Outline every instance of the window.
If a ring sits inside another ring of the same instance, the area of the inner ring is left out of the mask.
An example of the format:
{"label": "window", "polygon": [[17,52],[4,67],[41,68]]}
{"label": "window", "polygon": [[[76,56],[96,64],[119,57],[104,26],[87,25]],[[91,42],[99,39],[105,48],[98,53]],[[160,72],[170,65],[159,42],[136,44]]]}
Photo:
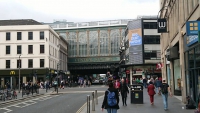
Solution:
{"label": "window", "polygon": [[10,54],[10,46],[6,46],[6,54]]}
{"label": "window", "polygon": [[143,22],[143,28],[146,29],[157,29],[157,22]]}
{"label": "window", "polygon": [[40,53],[44,53],[44,45],[40,45]]}
{"label": "window", "polygon": [[6,68],[10,68],[10,60],[6,60]]}
{"label": "window", "polygon": [[28,68],[33,68],[33,59],[28,59]]}
{"label": "window", "polygon": [[144,59],[153,59],[151,60],[156,59],[157,59],[157,51],[145,51],[144,54]]}
{"label": "window", "polygon": [[33,32],[28,32],[28,40],[33,40]]}
{"label": "window", "polygon": [[160,35],[144,35],[143,40],[144,38],[144,44],[160,44]]}
{"label": "window", "polygon": [[17,60],[17,68],[21,67],[19,68],[21,68],[22,62],[21,64],[21,60]]}
{"label": "window", "polygon": [[40,32],[40,40],[43,40],[44,38],[44,32]]}
{"label": "window", "polygon": [[21,54],[21,45],[17,45],[17,54]]}
{"label": "window", "polygon": [[21,40],[21,32],[17,32],[17,40]]}
{"label": "window", "polygon": [[10,40],[10,32],[6,32],[6,40]]}
{"label": "window", "polygon": [[28,54],[32,54],[33,52],[33,45],[28,45]]}
{"label": "window", "polygon": [[40,59],[40,67],[44,67],[44,59]]}

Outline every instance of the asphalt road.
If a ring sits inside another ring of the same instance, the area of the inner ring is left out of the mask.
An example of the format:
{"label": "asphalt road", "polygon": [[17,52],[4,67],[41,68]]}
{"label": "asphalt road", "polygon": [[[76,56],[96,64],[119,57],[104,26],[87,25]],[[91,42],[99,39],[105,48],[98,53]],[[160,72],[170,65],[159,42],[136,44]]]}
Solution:
{"label": "asphalt road", "polygon": [[2,108],[0,108],[0,113],[76,113],[80,107],[84,104],[85,104],[87,95],[91,95],[91,92],[95,91],[96,88],[98,91],[98,96],[99,96],[103,95],[105,90],[106,90],[106,87],[102,86],[103,85],[97,86],[95,84],[95,86],[83,88],[71,88],[59,89],[59,95],[46,95],[39,97],[33,98],[35,99],[26,100],[22,102],[16,103],[11,104]]}

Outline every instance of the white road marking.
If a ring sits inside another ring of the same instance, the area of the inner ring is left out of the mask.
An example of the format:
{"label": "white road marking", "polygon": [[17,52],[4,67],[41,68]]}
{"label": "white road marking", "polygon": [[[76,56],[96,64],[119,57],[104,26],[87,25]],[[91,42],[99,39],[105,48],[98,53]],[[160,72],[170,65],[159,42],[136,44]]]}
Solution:
{"label": "white road marking", "polygon": [[0,108],[7,111],[3,113],[6,113],[11,112],[13,110],[5,108]]}
{"label": "white road marking", "polygon": [[[14,110],[11,110],[11,107],[23,108],[37,103],[37,101],[42,101],[47,100],[51,98],[59,96],[60,95],[53,95],[55,96],[47,95],[45,96],[33,99],[26,101],[11,105],[7,106],[3,108],[0,108],[0,113],[2,109],[3,110],[4,110],[6,111],[2,113],[7,113],[12,111]],[[8,109],[9,107],[10,109]]]}

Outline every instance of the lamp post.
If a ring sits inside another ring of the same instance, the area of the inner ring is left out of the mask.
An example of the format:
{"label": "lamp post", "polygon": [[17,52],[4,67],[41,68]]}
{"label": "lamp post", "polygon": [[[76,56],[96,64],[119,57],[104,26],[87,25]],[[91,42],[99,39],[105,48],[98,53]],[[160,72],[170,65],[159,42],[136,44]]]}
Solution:
{"label": "lamp post", "polygon": [[21,63],[20,59],[21,53],[19,56],[19,85],[18,83],[19,87],[19,94],[20,92],[20,63]]}
{"label": "lamp post", "polygon": [[58,92],[58,82],[59,84],[58,79],[58,73],[59,63],[57,63],[57,94]]}

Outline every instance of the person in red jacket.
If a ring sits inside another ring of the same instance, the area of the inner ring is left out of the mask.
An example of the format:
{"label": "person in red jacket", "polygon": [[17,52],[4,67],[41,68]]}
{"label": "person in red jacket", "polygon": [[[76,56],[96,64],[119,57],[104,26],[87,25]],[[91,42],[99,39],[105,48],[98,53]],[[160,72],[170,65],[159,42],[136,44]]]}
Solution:
{"label": "person in red jacket", "polygon": [[153,82],[149,82],[149,87],[148,85],[147,91],[150,97],[151,106],[152,105],[154,104],[154,100],[155,90],[154,91],[155,88],[153,84]]}
{"label": "person in red jacket", "polygon": [[120,84],[120,83],[117,79],[115,82],[115,87],[119,92]]}

